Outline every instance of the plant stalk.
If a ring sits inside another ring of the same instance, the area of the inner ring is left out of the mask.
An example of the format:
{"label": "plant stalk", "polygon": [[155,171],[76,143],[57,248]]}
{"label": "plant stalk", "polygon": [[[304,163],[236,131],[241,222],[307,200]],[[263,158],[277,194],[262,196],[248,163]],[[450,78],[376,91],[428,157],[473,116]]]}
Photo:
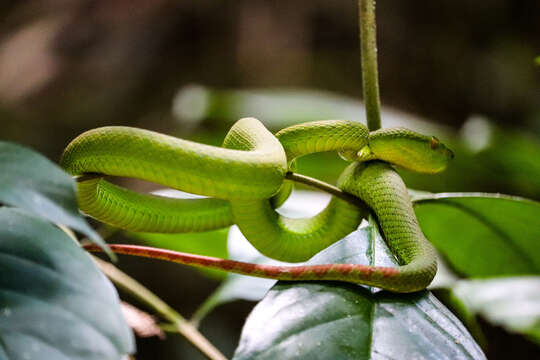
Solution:
{"label": "plant stalk", "polygon": [[293,181],[317,188],[321,190],[344,200],[354,205],[361,207],[366,207],[366,205],[363,201],[356,197],[347,193],[336,187],[332,185],[317,179],[304,175],[292,172],[286,172],[285,178]]}
{"label": "plant stalk", "polygon": [[178,313],[149,290],[128,275],[109,263],[94,257],[101,270],[119,287],[123,289],[153,309],[171,323],[176,329],[182,335],[202,352],[208,359],[215,360],[226,360],[226,357],[218,350],[191,324]]}
{"label": "plant stalk", "polygon": [[359,12],[359,23],[361,50],[361,58],[363,85],[363,94],[366,111],[367,124],[370,132],[381,128],[380,102],[379,91],[377,56],[376,33],[375,6],[375,0],[358,0]]}

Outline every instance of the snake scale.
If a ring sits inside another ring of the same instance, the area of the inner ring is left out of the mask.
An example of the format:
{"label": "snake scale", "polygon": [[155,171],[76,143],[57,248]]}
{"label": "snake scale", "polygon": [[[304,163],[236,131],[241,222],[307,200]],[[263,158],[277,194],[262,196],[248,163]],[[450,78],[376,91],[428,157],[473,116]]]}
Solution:
{"label": "snake scale", "polygon": [[[294,167],[294,159],[315,152],[338,151],[343,158],[353,162],[342,172],[337,185],[341,190],[361,199],[376,215],[387,243],[402,265],[398,267],[383,267],[354,264],[335,264],[300,266],[269,266],[167,251],[138,246],[110,245],[114,252],[166,259],[184,264],[214,268],[248,275],[285,280],[337,280],[370,285],[396,292],[414,292],[427,287],[435,275],[437,267],[435,251],[420,229],[405,186],[391,164],[417,172],[435,173],[443,170],[454,154],[434,137],[425,136],[402,128],[383,129],[370,133],[363,124],[341,120],[315,121],[288,127],[273,135],[255,118],[245,118],[236,122],[226,136],[222,147],[209,146],[145,130],[126,127],[107,127],[90,130],[80,135],[69,144],[62,155],[61,166],[73,175],[78,175],[78,199],[80,208],[87,214],[103,222],[132,231],[157,232],[183,232],[206,231],[236,224],[249,241],[264,255],[283,261],[294,262],[304,261],[356,229],[365,215],[363,209],[335,196],[323,211],[311,218],[293,219],[281,215],[275,210],[290,194],[292,182],[285,179],[286,173]],[[154,182],[176,189],[209,197],[202,199],[175,199],[134,192],[105,181],[104,175],[132,177]]]}

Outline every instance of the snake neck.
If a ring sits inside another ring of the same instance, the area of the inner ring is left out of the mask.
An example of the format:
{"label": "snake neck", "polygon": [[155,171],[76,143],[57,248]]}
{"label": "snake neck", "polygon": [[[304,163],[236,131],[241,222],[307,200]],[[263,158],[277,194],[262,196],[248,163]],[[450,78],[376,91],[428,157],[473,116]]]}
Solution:
{"label": "snake neck", "polygon": [[369,131],[363,124],[355,122],[343,120],[325,120],[305,123],[292,126],[279,131],[276,136],[284,147],[287,157],[288,163],[292,162],[295,158],[314,153],[329,151],[346,152],[351,151],[356,152],[366,145],[368,137]]}
{"label": "snake neck", "polygon": [[366,163],[353,163],[345,170],[340,180],[339,186],[344,190],[362,199],[374,212],[378,220],[387,244],[402,266],[399,267],[401,278],[419,279],[427,286],[435,274],[437,268],[435,250],[422,233],[415,215],[406,187],[401,178],[389,164],[381,161],[371,161]]}

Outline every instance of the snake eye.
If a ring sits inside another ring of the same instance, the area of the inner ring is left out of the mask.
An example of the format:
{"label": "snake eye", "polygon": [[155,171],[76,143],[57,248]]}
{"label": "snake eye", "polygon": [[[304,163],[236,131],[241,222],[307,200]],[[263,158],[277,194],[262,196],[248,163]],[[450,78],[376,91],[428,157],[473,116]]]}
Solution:
{"label": "snake eye", "polygon": [[433,149],[437,149],[439,147],[440,143],[439,139],[433,136],[432,135],[430,142],[430,148]]}

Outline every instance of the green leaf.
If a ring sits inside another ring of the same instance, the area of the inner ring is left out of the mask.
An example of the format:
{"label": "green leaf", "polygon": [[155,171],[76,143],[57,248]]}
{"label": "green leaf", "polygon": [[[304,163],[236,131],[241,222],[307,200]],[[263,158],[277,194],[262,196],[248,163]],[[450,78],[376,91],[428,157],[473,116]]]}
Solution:
{"label": "green leaf", "polygon": [[[335,282],[279,282],[253,310],[244,327],[234,359],[396,359],[405,357],[428,359],[485,359],[484,354],[461,323],[432,295],[426,291],[405,295],[373,290],[364,286]],[[395,262],[374,227],[369,226],[359,230],[315,256],[309,263],[313,264],[334,263],[360,263],[392,266]]]}
{"label": "green leaf", "polygon": [[540,274],[540,243],[538,239],[540,232],[540,203],[526,199],[495,194],[473,193],[442,193],[440,194],[420,194],[414,197],[415,211],[422,229],[426,236],[437,248],[447,261],[458,273],[471,277],[478,277]]}
{"label": "green leaf", "polygon": [[452,286],[452,291],[467,308],[470,313],[477,314],[487,319],[490,323],[504,327],[508,331],[522,334],[540,344],[540,277],[509,277],[505,278],[478,280],[461,280]]}
{"label": "green leaf", "polygon": [[8,142],[0,141],[0,185],[0,203],[18,207],[57,224],[61,224],[81,232],[94,242],[100,245],[112,255],[101,238],[88,224],[79,212],[75,192],[75,185],[72,177],[42,155],[22,146]]}
{"label": "green leaf", "polygon": [[[467,276],[478,277],[529,274],[538,274],[540,270],[540,245],[537,238],[540,233],[540,203],[525,199],[495,194],[471,193],[452,193],[434,194],[412,191],[411,193],[419,221],[425,234],[437,247],[454,269]],[[502,326],[511,332],[522,334],[540,343],[540,277],[508,277],[493,279],[460,280],[451,276],[444,281],[439,281],[439,286],[446,288],[448,298],[460,303],[463,308],[460,315],[476,333],[480,332],[473,315],[480,315],[492,324]]]}
{"label": "green leaf", "polygon": [[22,210],[4,207],[0,209],[0,358],[14,360],[44,359],[51,360],[113,360],[125,358],[125,354],[134,352],[134,341],[130,330],[124,320],[116,291],[88,255],[69,237],[61,230],[49,223]]}

